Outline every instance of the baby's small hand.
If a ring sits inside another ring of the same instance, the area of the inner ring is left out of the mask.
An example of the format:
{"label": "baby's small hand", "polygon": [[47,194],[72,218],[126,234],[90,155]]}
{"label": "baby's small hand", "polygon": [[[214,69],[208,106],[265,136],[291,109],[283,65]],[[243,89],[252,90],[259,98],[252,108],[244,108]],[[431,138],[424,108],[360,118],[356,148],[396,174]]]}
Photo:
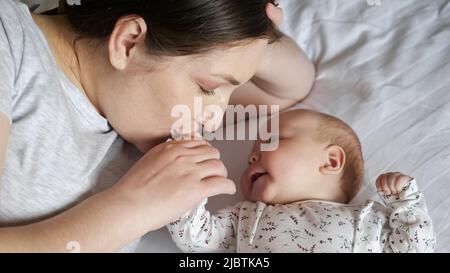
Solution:
{"label": "baby's small hand", "polygon": [[376,182],[377,191],[382,192],[386,195],[395,195],[400,193],[403,189],[413,178],[407,175],[403,174],[399,172],[394,172],[392,173],[388,173],[380,175],[377,179]]}

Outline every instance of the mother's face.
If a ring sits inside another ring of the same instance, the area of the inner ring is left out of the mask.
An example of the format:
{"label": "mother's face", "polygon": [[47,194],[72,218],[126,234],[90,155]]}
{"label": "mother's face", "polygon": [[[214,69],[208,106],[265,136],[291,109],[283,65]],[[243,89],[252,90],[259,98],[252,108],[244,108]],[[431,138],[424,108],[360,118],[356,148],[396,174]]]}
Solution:
{"label": "mother's face", "polygon": [[[143,45],[134,49],[133,56],[124,69],[119,70],[115,69],[109,76],[107,93],[102,102],[102,109],[110,123],[119,134],[128,141],[136,145],[141,151],[145,152],[158,142],[170,135],[172,125],[180,117],[171,117],[171,112],[175,105],[186,105],[190,110],[192,121],[200,119],[194,115],[194,97],[201,97],[203,110],[209,105],[218,105],[223,109],[227,106],[232,92],[252,78],[267,47],[267,40],[259,39],[252,42],[214,50],[204,54],[178,57],[166,57],[158,58],[150,57]],[[204,118],[201,123],[213,124]]]}

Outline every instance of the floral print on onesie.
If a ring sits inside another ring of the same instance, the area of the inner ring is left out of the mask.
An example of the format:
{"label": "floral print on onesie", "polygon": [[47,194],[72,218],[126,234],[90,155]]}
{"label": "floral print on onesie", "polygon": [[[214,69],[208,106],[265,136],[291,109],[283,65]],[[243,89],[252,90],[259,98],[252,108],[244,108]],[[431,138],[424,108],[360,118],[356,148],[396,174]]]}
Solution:
{"label": "floral print on onesie", "polygon": [[433,252],[435,247],[435,236],[433,232],[432,223],[427,211],[423,194],[418,191],[417,184],[413,179],[398,196],[389,196],[381,195],[385,205],[370,200],[361,206],[350,205],[324,201],[305,201],[282,205],[268,205],[261,202],[256,203],[245,201],[221,210],[214,214],[205,209],[206,199],[198,207],[167,226],[172,237],[179,248],[185,252],[346,252]]}

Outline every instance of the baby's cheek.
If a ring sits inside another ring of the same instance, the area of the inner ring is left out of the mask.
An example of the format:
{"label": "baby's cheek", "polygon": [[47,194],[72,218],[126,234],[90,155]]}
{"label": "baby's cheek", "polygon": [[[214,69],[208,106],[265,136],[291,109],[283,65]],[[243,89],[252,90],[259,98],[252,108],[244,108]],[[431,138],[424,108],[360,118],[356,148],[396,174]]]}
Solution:
{"label": "baby's cheek", "polygon": [[295,165],[294,167],[294,162],[293,162],[286,160],[286,161],[274,164],[269,167],[268,172],[271,174],[272,178],[277,184],[282,183],[292,177],[296,175],[297,171]]}
{"label": "baby's cheek", "polygon": [[272,152],[263,154],[263,158],[262,159],[266,170],[274,176],[284,172],[288,170],[291,163],[289,161],[282,151],[276,151]]}

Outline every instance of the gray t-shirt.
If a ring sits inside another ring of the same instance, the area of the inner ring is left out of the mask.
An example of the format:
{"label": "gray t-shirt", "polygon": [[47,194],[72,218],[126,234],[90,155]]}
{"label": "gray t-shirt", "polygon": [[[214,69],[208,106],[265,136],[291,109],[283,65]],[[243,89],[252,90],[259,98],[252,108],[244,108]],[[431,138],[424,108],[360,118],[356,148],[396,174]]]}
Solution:
{"label": "gray t-shirt", "polygon": [[[43,34],[34,22],[26,5],[8,0],[0,0],[0,112],[5,113],[11,122],[9,141],[7,148],[3,174],[0,178],[0,226],[20,225],[37,221],[50,217],[76,204],[89,196],[110,186],[120,178],[141,155],[133,146],[124,141],[111,127],[106,119],[99,114],[81,90],[77,89],[57,66]],[[131,251],[135,244],[125,250]]]}

